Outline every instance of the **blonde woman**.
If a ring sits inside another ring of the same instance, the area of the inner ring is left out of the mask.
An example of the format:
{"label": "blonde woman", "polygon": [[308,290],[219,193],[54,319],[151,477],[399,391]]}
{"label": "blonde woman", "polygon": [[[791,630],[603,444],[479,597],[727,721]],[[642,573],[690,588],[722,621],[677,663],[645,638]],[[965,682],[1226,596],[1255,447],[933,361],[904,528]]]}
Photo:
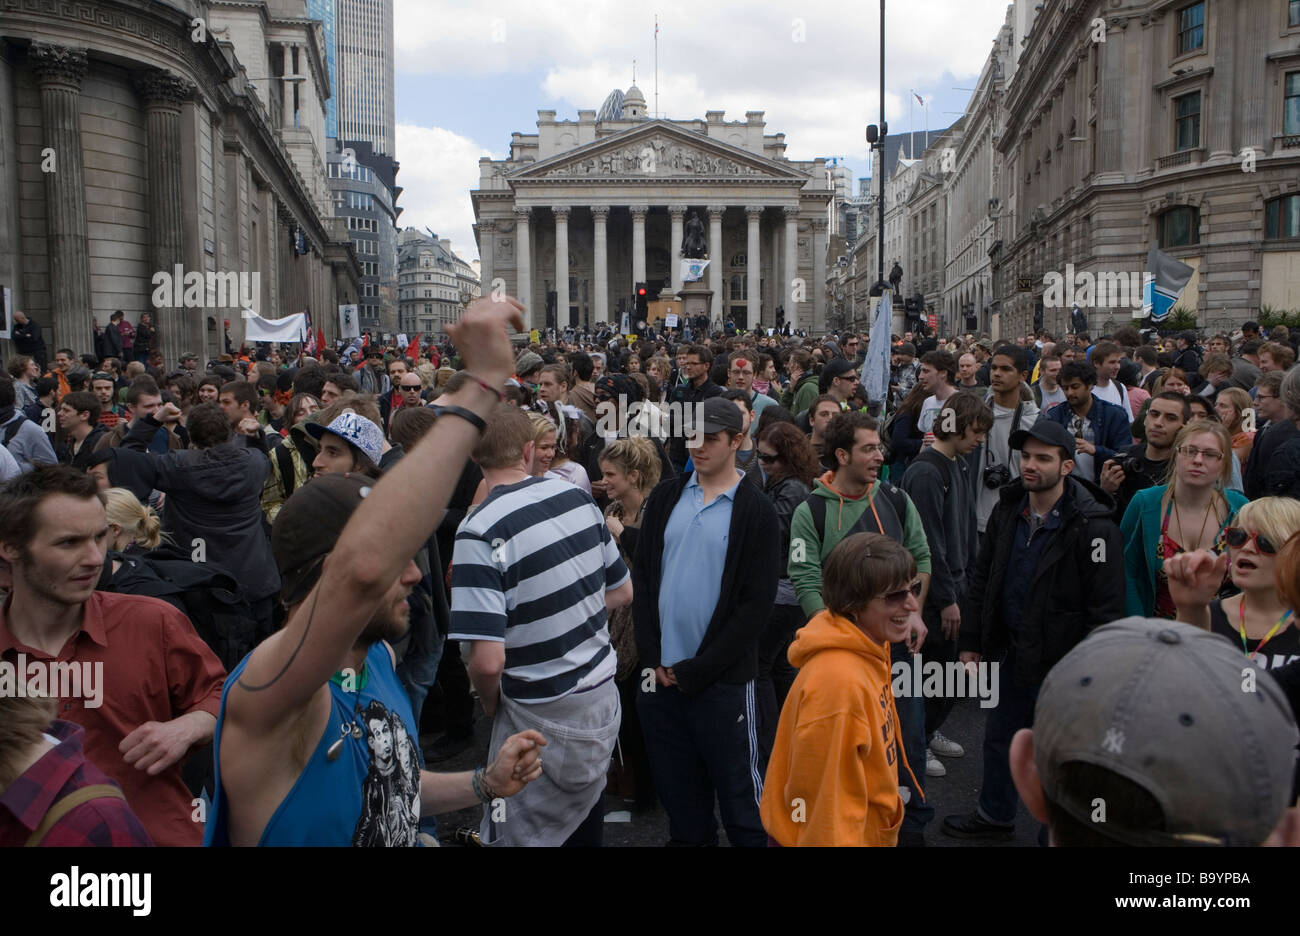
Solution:
{"label": "blonde woman", "polygon": [[1197,419],[1185,426],[1174,439],[1174,461],[1167,484],[1140,490],[1129,503],[1121,523],[1126,579],[1126,611],[1133,616],[1173,618],[1177,614],[1164,569],[1164,562],[1177,555],[1215,548],[1231,518],[1248,500],[1240,492],[1227,489],[1232,473],[1231,441],[1226,429],[1220,422]]}
{"label": "blonde woman", "polygon": [[[1262,668],[1272,670],[1300,658],[1300,630],[1296,628],[1295,605],[1278,591],[1278,568],[1283,546],[1300,534],[1300,501],[1287,497],[1264,497],[1243,505],[1224,534],[1226,552],[1221,555],[1205,552],[1176,557],[1167,563],[1171,591],[1177,607],[1177,620],[1210,630],[1241,646],[1244,656]],[[1215,598],[1225,571],[1240,593],[1223,599]]]}
{"label": "blonde woman", "polygon": [[1247,392],[1237,387],[1228,387],[1219,391],[1215,403],[1215,411],[1219,419],[1227,429],[1232,442],[1233,451],[1240,463],[1246,465],[1253,445],[1255,430],[1243,430],[1244,414],[1253,406],[1253,402]]}
{"label": "blonde woman", "polygon": [[526,413],[534,427],[534,445],[532,459],[529,469],[529,474],[534,477],[541,477],[550,470],[556,451],[556,425],[539,413],[530,411]]}
{"label": "blonde woman", "polygon": [[142,552],[154,550],[161,544],[163,538],[160,519],[154,509],[142,504],[128,489],[113,487],[104,492],[109,530],[108,549],[118,552]]}

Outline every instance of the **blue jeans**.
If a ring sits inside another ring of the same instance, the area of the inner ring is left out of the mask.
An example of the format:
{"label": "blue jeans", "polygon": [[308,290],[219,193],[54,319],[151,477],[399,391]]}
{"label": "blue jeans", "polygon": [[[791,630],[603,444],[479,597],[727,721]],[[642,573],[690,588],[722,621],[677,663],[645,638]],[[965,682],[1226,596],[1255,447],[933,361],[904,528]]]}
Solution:
{"label": "blue jeans", "polygon": [[988,713],[983,744],[983,779],[977,812],[987,821],[1007,825],[1014,824],[1018,798],[1009,763],[1009,749],[1012,737],[1019,729],[1032,727],[1034,708],[1039,690],[1037,685],[1031,688],[1017,686],[1015,680],[1015,654],[1012,650],[999,667],[999,703]]}
{"label": "blue jeans", "polygon": [[753,681],[743,685],[717,683],[690,697],[677,688],[655,685],[653,691],[638,693],[637,705],[656,789],[669,817],[670,845],[709,846],[718,844],[714,807],[715,793],[729,843],[734,847],[766,847],[767,837],[758,814],[764,768],[758,752],[755,689]]}
{"label": "blue jeans", "polygon": [[[924,696],[911,694],[911,668],[913,656],[903,643],[891,644],[891,680],[893,676],[892,666],[901,662],[907,664],[908,694],[903,696],[895,695],[895,705],[899,718],[899,731],[903,744],[907,764],[924,792],[926,784],[926,708]],[[900,831],[907,829],[922,830],[935,816],[932,794],[927,793],[924,801],[914,788],[913,793],[905,808],[904,820]],[[899,786],[911,788],[915,786],[901,757],[897,767]]]}
{"label": "blue jeans", "polygon": [[445,645],[445,638],[435,631],[433,646],[425,653],[416,655],[409,653],[401,659],[396,669],[396,673],[403,686],[407,691],[416,725],[420,723],[422,709],[429,692],[435,681]]}

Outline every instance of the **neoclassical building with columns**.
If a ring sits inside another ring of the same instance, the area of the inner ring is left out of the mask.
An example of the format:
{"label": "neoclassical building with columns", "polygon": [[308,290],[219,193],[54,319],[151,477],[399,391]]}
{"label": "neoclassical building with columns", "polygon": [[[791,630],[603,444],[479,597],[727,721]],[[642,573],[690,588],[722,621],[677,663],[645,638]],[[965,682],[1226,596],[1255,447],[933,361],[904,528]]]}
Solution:
{"label": "neoclassical building with columns", "polygon": [[723,111],[708,111],[704,120],[657,120],[647,116],[643,94],[634,86],[625,94],[612,92],[601,111],[579,110],[577,121],[556,119],[555,111],[539,111],[536,134],[513,133],[507,160],[480,159],[480,186],[471,192],[485,293],[497,279],[526,305],[530,327],[546,327],[547,294],[555,292],[558,328],[618,321],[619,300],[632,301],[635,282],[664,287],[659,297],[668,298],[682,286],[680,249],[686,224],[693,211],[704,225],[710,262],[703,278],[712,291],[712,317],[715,323],[731,318],[740,327],[774,326],[780,305],[793,327],[819,332],[825,329],[824,283],[829,207],[833,195],[823,159],[796,162],[785,157],[785,134],[766,134],[762,111],[747,112],[744,121],[725,121]]}

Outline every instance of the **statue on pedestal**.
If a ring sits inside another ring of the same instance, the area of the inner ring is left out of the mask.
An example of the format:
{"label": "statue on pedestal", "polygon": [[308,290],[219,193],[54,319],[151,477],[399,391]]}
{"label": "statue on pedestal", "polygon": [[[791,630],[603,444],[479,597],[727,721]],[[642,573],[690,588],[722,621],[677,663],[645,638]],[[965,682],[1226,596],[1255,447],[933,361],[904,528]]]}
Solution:
{"label": "statue on pedestal", "polygon": [[703,223],[699,220],[697,212],[692,211],[685,226],[683,239],[681,247],[681,256],[686,259],[703,259],[707,257],[707,246]]}

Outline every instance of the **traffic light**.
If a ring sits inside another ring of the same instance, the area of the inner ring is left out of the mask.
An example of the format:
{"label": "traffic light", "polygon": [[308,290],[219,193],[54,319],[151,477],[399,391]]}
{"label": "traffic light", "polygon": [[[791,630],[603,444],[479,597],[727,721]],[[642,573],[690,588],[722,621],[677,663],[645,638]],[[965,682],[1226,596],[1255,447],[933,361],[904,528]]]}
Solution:
{"label": "traffic light", "polygon": [[639,319],[644,319],[648,317],[648,291],[646,283],[642,282],[637,282],[635,289],[635,299],[636,317]]}

